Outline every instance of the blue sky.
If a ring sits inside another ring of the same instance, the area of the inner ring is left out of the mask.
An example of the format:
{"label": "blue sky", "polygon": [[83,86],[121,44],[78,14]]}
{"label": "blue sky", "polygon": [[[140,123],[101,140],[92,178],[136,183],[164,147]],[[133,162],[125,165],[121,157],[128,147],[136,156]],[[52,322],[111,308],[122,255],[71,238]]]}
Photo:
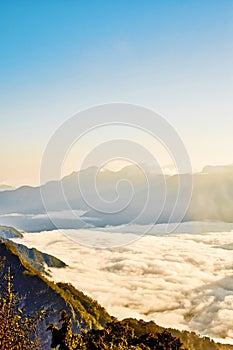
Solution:
{"label": "blue sky", "polygon": [[80,110],[98,104],[109,102],[127,102],[139,104],[154,109],[164,115],[180,134],[189,152],[194,168],[198,168],[207,163],[232,163],[233,135],[233,108],[232,104],[233,88],[233,4],[232,0],[214,1],[164,1],[160,0],[134,1],[74,1],[69,0],[11,1],[0,0],[0,115],[1,121],[0,142],[1,152],[0,159],[2,167],[0,181],[17,185],[24,183],[38,184],[39,166],[44,147],[54,130],[66,119]]}

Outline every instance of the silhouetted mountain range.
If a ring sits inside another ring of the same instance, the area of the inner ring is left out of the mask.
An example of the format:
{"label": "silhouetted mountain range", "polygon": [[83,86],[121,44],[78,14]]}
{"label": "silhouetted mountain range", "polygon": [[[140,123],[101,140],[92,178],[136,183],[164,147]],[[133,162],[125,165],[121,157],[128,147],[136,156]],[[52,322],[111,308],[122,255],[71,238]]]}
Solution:
{"label": "silhouetted mountain range", "polygon": [[[85,226],[85,222],[92,226],[103,227],[107,225],[117,225],[129,223],[139,215],[135,222],[139,224],[149,224],[154,222],[154,218],[158,217],[157,223],[165,223],[169,221],[179,187],[179,179],[177,175],[164,177],[159,174],[146,172],[146,178],[138,167],[132,165],[124,168],[117,172],[107,170],[97,173],[97,167],[89,168],[78,173],[75,172],[59,181],[53,181],[39,187],[24,186],[12,191],[6,191],[0,192],[0,224],[13,226],[28,231],[35,231],[50,230],[56,228],[79,228]],[[193,174],[193,192],[188,210],[183,221],[218,221],[233,222],[233,165],[228,166],[206,166],[201,173]],[[53,224],[47,215],[41,197],[41,190],[47,199],[47,210],[56,216],[56,225]],[[163,213],[159,216],[163,194],[163,181],[165,181],[167,191]],[[181,174],[182,181],[189,186],[191,174]],[[70,210],[79,211],[78,219],[67,214]],[[148,185],[150,194],[144,213],[140,216],[143,206],[147,199]],[[113,213],[103,213],[111,210],[110,202],[115,200]],[[93,178],[95,179],[99,197],[95,194]],[[98,210],[104,204],[100,197],[104,198],[105,202],[103,210]],[[61,190],[61,186],[67,200],[65,201]],[[81,192],[85,192],[85,200],[84,200]]]}
{"label": "silhouetted mountain range", "polygon": [[0,187],[0,191],[14,190],[15,188],[15,187],[3,184],[1,184]]}

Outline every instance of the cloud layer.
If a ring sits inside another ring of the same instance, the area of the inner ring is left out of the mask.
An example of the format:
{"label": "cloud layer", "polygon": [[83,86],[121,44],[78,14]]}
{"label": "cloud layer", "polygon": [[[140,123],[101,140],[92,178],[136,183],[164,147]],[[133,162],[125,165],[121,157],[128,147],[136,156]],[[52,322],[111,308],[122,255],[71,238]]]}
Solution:
{"label": "cloud layer", "polygon": [[[155,227],[154,235],[147,235],[137,240],[133,243],[119,248],[100,249],[77,244],[71,240],[61,231],[34,233],[25,233],[20,242],[57,256],[70,266],[65,269],[51,269],[54,281],[65,281],[69,282],[99,301],[112,314],[120,318],[129,317],[135,317],[147,320],[153,320],[160,325],[195,331],[203,335],[222,339],[233,343],[233,332],[232,328],[233,310],[233,255],[232,232],[213,232],[203,232],[197,233],[192,224],[182,224],[175,233],[167,235],[162,234],[163,224],[159,229]],[[140,226],[132,227],[132,233],[129,228],[111,228],[100,231],[88,230],[80,230],[79,233],[82,240],[95,240],[99,244],[101,240],[111,240],[111,234],[119,235],[119,239],[125,239],[124,235],[131,235],[136,231],[140,232]]]}

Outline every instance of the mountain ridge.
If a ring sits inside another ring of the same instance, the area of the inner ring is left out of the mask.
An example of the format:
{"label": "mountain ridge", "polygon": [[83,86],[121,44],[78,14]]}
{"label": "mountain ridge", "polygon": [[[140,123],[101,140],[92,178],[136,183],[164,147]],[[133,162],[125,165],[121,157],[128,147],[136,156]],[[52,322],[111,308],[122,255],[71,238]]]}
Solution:
{"label": "mountain ridge", "polygon": [[[117,200],[117,208],[124,207],[124,211],[117,209],[114,215],[108,214],[108,207],[105,203],[106,210],[95,210],[89,206],[78,186],[78,181],[81,181],[86,197],[91,203],[95,203],[97,207],[101,200],[94,192],[92,184],[97,168],[93,167],[66,176],[59,181],[51,181],[39,187],[24,186],[12,191],[6,191],[0,192],[0,224],[11,226],[31,232],[36,232],[58,228],[82,228],[86,225],[103,227],[108,225],[113,226],[129,223],[137,217],[136,224],[152,224],[157,216],[156,223],[168,223],[179,188],[179,175],[174,175],[162,177],[161,175],[148,173],[147,180],[137,167],[128,166],[116,172],[109,170],[99,172],[96,179],[99,195],[107,201],[113,202]],[[210,166],[204,167],[201,173],[192,174],[193,186],[193,191],[188,209],[182,221],[216,221],[233,222],[233,165],[226,166]],[[138,216],[141,211],[141,206],[146,200],[149,180],[150,198],[142,217]],[[84,211],[83,216],[63,217],[62,212]],[[163,193],[163,180],[167,190],[162,215],[159,215]],[[181,174],[184,186],[190,186],[190,174]],[[61,217],[54,221],[46,212],[61,213]],[[47,200],[45,209],[41,196],[41,191]],[[130,199],[132,187],[134,191],[132,199],[127,205],[128,196]],[[175,216],[172,221],[175,222]]]}
{"label": "mountain ridge", "polygon": [[[5,242],[0,242],[0,257],[6,257],[6,262],[11,268],[11,272],[14,277],[12,282],[15,289],[21,297],[20,304],[21,309],[25,310],[26,314],[33,314],[37,311],[43,309],[48,315],[45,322],[57,322],[59,310],[64,309],[72,316],[74,332],[80,330],[80,326],[87,328],[93,327],[97,329],[106,323],[111,321],[112,319],[105,310],[105,309],[92,299],[68,284],[62,283],[57,284],[49,280],[27,262],[23,258],[14,246],[9,241]],[[46,330],[46,326],[43,322],[39,330],[39,335],[42,340],[43,348],[45,350],[50,349],[50,337]]]}

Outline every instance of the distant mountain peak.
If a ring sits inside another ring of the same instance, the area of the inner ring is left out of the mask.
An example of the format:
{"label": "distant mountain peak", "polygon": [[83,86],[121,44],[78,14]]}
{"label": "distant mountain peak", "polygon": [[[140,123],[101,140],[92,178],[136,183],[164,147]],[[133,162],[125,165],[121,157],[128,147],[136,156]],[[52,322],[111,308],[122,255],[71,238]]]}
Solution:
{"label": "distant mountain peak", "polygon": [[4,184],[0,184],[0,191],[8,191],[15,190],[15,187],[8,185]]}
{"label": "distant mountain peak", "polygon": [[203,166],[202,173],[211,174],[221,174],[226,173],[233,172],[233,164],[228,164],[230,165],[208,165],[204,167]]}

